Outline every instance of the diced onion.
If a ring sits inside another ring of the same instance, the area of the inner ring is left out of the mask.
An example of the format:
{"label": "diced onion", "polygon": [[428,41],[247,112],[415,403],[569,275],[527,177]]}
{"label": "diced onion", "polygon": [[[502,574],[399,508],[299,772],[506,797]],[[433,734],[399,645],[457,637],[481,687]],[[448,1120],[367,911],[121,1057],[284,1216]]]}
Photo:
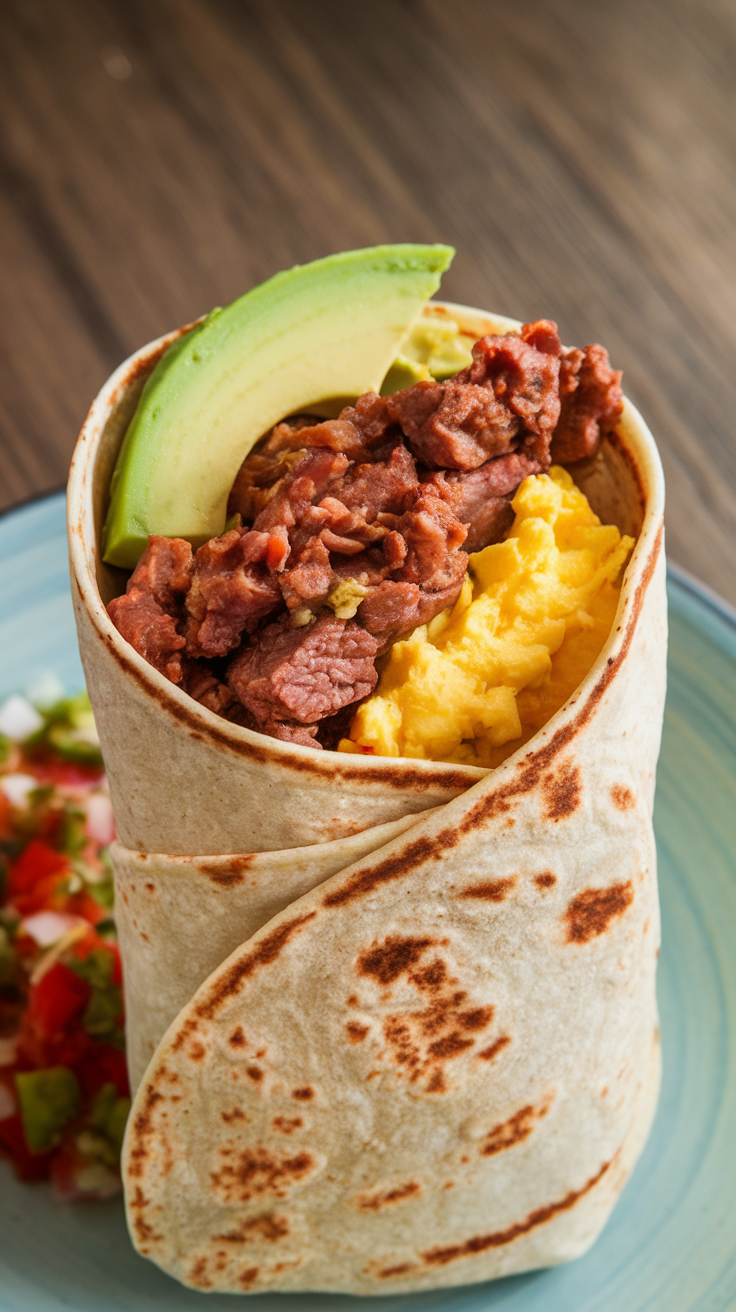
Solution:
{"label": "diced onion", "polygon": [[0,777],[0,789],[15,808],[22,808],[28,804],[29,794],[39,787],[39,781],[33,776],[23,773],[10,773]]}
{"label": "diced onion", "polygon": [[55,943],[70,930],[77,926],[87,924],[82,918],[71,914],[48,910],[38,912],[24,919],[21,923],[21,930],[34,939],[39,946],[47,947]]}
{"label": "diced onion", "polygon": [[109,798],[106,794],[95,792],[89,795],[85,802],[86,818],[86,828],[88,836],[97,842],[106,845],[113,841],[115,834],[112,806]]}
{"label": "diced onion", "polygon": [[44,672],[25,689],[26,698],[36,707],[41,710],[48,711],[65,696],[65,688],[56,674],[52,672]]}
{"label": "diced onion", "polygon": [[24,697],[18,694],[13,694],[0,705],[0,732],[13,741],[22,741],[42,728],[44,722],[42,717],[33,705]]}

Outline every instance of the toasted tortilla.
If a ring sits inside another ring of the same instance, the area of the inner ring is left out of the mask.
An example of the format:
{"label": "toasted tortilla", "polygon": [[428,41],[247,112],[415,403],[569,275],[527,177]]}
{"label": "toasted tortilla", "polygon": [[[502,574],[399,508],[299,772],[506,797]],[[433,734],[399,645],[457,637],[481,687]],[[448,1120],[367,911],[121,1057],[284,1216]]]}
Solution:
{"label": "toasted tortilla", "polygon": [[[282,744],[227,723],[193,702],[132,651],[109,622],[103,606],[121,583],[100,561],[97,545],[109,472],[142,376],[159,346],[134,356],[101,392],[82,433],[70,486],[70,540],[80,640],[122,840],[113,850],[135,1096],[122,1163],[130,1228],[135,1247],[188,1286],[229,1291],[316,1290],[387,1294],[476,1281],[568,1260],[584,1252],[600,1231],[643,1146],[656,1103],[660,1067],[655,981],[659,926],[651,811],[665,688],[666,619],[662,538],[663,484],[654,440],[629,402],[616,434],[574,475],[602,519],[637,537],[610,639],[577,692],[540,732],[494,772],[420,761],[363,759]],[[510,322],[448,306],[470,331],[506,331]]]}

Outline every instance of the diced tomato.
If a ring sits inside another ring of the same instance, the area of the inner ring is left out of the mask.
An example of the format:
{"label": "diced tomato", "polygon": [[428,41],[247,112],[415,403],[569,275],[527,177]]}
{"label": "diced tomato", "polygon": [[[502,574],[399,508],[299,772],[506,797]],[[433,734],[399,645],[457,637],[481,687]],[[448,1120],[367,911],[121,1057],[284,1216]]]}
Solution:
{"label": "diced tomato", "polygon": [[57,962],[30,991],[27,1013],[33,1024],[49,1037],[55,1037],[75,1018],[81,1015],[91,996],[92,991],[89,984],[62,962]]}
{"label": "diced tomato", "polygon": [[11,899],[16,900],[16,896],[30,893],[41,879],[68,870],[69,864],[66,856],[57,852],[40,838],[33,838],[9,868],[8,892]]}
{"label": "diced tomato", "polygon": [[110,1044],[97,1041],[84,1059],[77,1063],[75,1069],[84,1093],[88,1097],[93,1097],[108,1083],[114,1084],[120,1097],[126,1097],[130,1095],[126,1061],[124,1052]]}
{"label": "diced tomato", "polygon": [[68,761],[52,752],[31,755],[28,759],[26,768],[43,783],[52,783],[58,786],[73,788],[94,786],[102,778],[104,771],[97,765],[87,766],[78,762]]}
{"label": "diced tomato", "polygon": [[67,909],[68,896],[67,889],[68,869],[66,865],[56,871],[40,878],[29,892],[16,894],[12,899],[13,906],[22,916],[29,916],[40,910],[52,910],[63,911]]}
{"label": "diced tomato", "polygon": [[67,896],[63,909],[71,914],[82,916],[93,925],[102,920],[109,918],[110,912],[99,904],[87,891],[83,890],[79,893]]}
{"label": "diced tomato", "polygon": [[33,1024],[26,1013],[23,1019],[16,1063],[18,1071],[26,1071],[56,1066],[67,1066],[76,1070],[79,1063],[84,1060],[94,1045],[94,1041],[79,1024],[53,1037],[49,1037]]}
{"label": "diced tomato", "polygon": [[114,953],[115,961],[111,978],[111,982],[122,987],[122,965],[119,950],[116,943],[108,946],[110,946]]}
{"label": "diced tomato", "polygon": [[0,791],[0,838],[7,838],[11,836],[12,830],[12,810],[10,802],[4,793]]}
{"label": "diced tomato", "polygon": [[26,1142],[20,1112],[0,1121],[0,1144],[5,1148],[12,1158],[18,1178],[25,1181],[35,1181],[47,1178],[49,1171],[50,1160],[53,1155],[53,1150],[40,1154],[31,1154]]}

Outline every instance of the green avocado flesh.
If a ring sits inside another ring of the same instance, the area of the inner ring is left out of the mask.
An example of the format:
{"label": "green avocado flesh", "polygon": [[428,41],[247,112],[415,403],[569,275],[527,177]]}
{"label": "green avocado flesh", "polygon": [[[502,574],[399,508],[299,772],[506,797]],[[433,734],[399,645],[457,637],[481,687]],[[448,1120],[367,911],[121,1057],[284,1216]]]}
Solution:
{"label": "green avocado flesh", "polygon": [[280,273],[223,309],[214,310],[202,323],[171,345],[152,372],[126,434],[111,482],[111,498],[103,535],[103,557],[109,564],[134,569],[150,534],[186,538],[196,547],[224,531],[228,496],[241,463],[259,437],[286,416],[330,398],[353,398],[367,391],[377,391],[425,303],[435,291],[455,252],[450,246],[398,244],[342,253]]}

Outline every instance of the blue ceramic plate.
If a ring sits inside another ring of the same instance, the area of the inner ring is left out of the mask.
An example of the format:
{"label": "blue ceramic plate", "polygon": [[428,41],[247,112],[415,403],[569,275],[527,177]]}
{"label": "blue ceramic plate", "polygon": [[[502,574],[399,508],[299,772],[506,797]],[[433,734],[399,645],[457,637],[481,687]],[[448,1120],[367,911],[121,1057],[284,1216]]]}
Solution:
{"label": "blue ceramic plate", "polygon": [[[585,1257],[567,1266],[485,1284],[428,1294],[361,1300],[343,1296],[270,1294],[248,1298],[248,1312],[309,1312],[313,1309],[415,1309],[420,1312],[478,1312],[482,1309],[548,1312],[725,1312],[736,1304],[736,614],[675,571],[669,579],[671,630],[668,700],[655,815],[660,861],[664,937],[659,976],[665,1079],[656,1123],[645,1154],[601,1238]],[[55,1204],[44,1186],[20,1186],[0,1164],[0,1312],[164,1312],[205,1306],[205,1296],[182,1288],[134,1253],[128,1241],[121,1201],[74,1206]],[[68,587],[63,497],[58,495],[20,509],[0,520],[0,696],[22,688],[45,671],[55,671],[71,691],[82,683]],[[233,1296],[207,1295],[206,1307],[233,1307]]]}

